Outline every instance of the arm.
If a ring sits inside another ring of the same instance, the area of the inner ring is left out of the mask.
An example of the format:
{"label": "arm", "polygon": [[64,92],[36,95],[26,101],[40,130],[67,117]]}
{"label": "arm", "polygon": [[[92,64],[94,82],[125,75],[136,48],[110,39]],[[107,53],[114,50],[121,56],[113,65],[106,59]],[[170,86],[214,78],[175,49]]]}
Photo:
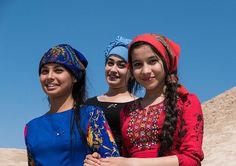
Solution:
{"label": "arm", "polygon": [[25,143],[27,147],[27,152],[28,166],[35,166],[35,163],[32,155],[29,149],[29,146],[27,140],[27,132],[28,126],[26,125],[24,129]]}
{"label": "arm", "polygon": [[165,157],[149,158],[130,158],[118,157],[104,158],[100,159],[101,164],[99,165],[104,166],[111,166],[109,165],[116,166],[179,166],[178,162],[178,158],[175,156],[169,156]]}
{"label": "arm", "polygon": [[181,122],[180,131],[179,136],[181,136],[180,141],[180,145],[179,152],[180,152],[177,156],[179,161],[179,165],[184,166],[194,166],[201,165],[201,160],[203,160],[202,142],[203,138],[203,128],[204,124],[203,119],[203,115],[200,102],[196,95],[190,94],[187,97],[186,101],[184,101],[183,106]]}
{"label": "arm", "polygon": [[93,109],[90,113],[89,124],[88,123],[87,135],[87,139],[88,145],[92,151],[93,152],[98,152],[101,156],[102,157],[114,157],[119,156],[119,152],[117,148],[117,146],[114,140],[112,133],[108,124],[106,120],[102,111],[96,107],[89,107]]}

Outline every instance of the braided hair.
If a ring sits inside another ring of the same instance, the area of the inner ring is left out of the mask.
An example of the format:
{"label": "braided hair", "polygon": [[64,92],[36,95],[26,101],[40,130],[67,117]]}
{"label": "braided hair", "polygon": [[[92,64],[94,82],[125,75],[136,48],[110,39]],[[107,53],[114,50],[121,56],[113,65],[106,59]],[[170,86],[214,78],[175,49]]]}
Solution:
{"label": "braided hair", "polygon": [[[165,113],[166,113],[164,122],[162,128],[162,130],[159,136],[160,146],[157,156],[162,156],[171,149],[173,143],[173,139],[176,128],[177,121],[178,109],[176,105],[177,101],[177,96],[178,96],[177,92],[178,82],[177,75],[177,71],[173,72],[175,73],[170,73],[167,67],[167,65],[163,57],[159,56],[163,62],[164,68],[166,74],[165,79],[165,89],[164,94],[165,98],[164,102],[165,108]],[[132,51],[136,48],[138,48],[144,45],[148,45],[157,55],[161,55],[160,54],[157,49],[148,43],[143,41],[139,41],[132,44],[129,50],[129,54],[128,58],[129,64],[131,67],[131,72],[132,70],[132,55],[131,57]],[[170,60],[170,65],[172,62],[172,54],[171,50],[168,46],[168,45],[165,41],[163,36],[160,36],[160,42],[162,43],[166,50]],[[137,82],[136,81],[134,88],[134,89],[138,90],[141,85]]]}

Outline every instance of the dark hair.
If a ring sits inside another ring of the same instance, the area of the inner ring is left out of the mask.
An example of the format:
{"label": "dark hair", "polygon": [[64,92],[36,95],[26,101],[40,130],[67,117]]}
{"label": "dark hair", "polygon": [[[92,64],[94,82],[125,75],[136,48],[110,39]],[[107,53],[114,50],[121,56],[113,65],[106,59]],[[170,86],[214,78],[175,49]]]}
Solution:
{"label": "dark hair", "polygon": [[[166,88],[164,93],[165,97],[164,103],[165,107],[166,116],[165,117],[164,123],[162,127],[162,130],[159,136],[160,146],[159,152],[158,152],[157,156],[162,156],[171,149],[173,142],[174,133],[176,129],[178,111],[177,104],[176,106],[177,100],[177,92],[178,80],[173,82],[174,81],[169,81],[171,76],[171,75],[175,75],[177,78],[177,71],[171,74],[168,70],[167,65],[162,56],[159,56],[163,62],[164,68],[166,74],[165,81]],[[160,55],[159,51],[153,46],[146,42],[137,42],[133,44],[132,44],[129,50],[128,59],[128,61],[132,72],[132,55],[131,57],[132,51],[136,48],[138,48],[144,45],[148,45],[157,55]],[[172,61],[172,54],[167,45],[167,43],[162,43],[165,48],[167,52],[170,59],[170,65]],[[135,84],[135,88],[138,89],[139,85],[137,81]]]}
{"label": "dark hair", "polygon": [[[81,107],[84,103],[87,96],[86,83],[86,72],[87,71],[83,70],[79,72],[81,72],[81,76],[79,80],[74,84],[72,91],[72,96],[75,102],[75,104],[73,108],[74,110],[74,115],[72,121],[70,132],[71,137],[70,139],[72,151],[73,153],[73,137],[72,139],[75,130],[74,129],[78,129],[80,135],[82,139],[87,143],[85,135],[82,130],[80,126],[80,109]],[[76,128],[75,127],[76,125]]]}

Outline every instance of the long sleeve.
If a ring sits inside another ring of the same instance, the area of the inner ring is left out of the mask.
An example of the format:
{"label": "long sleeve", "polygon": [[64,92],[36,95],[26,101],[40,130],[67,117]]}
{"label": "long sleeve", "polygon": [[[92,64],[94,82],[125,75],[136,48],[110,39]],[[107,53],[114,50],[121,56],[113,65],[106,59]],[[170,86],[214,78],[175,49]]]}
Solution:
{"label": "long sleeve", "polygon": [[184,101],[182,113],[181,123],[179,135],[181,137],[180,141],[181,141],[179,150],[180,152],[177,156],[179,161],[179,165],[182,166],[196,166],[201,165],[201,161],[203,160],[204,155],[202,150],[203,130],[204,121],[203,120],[203,115],[200,103],[196,95],[190,94],[187,97],[186,101]]}
{"label": "long sleeve", "polygon": [[27,139],[27,128],[28,130],[27,124],[24,129],[25,145],[26,143],[27,152],[28,166],[35,166],[35,163],[31,152],[30,151]]}
{"label": "long sleeve", "polygon": [[119,152],[113,136],[109,126],[102,111],[96,107],[89,107],[93,109],[94,110],[90,112],[89,119],[89,123],[87,129],[87,139],[88,145],[90,148],[92,152],[98,152],[103,158],[106,157],[114,157],[119,156]]}

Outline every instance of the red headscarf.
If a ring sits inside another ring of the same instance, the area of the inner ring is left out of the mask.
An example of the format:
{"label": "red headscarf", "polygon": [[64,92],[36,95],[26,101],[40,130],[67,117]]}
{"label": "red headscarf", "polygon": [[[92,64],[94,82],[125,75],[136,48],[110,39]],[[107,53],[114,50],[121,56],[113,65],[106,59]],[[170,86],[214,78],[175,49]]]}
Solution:
{"label": "red headscarf", "polygon": [[[167,38],[163,36],[156,34],[152,34],[145,34],[139,35],[133,39],[130,45],[130,46],[135,43],[141,41],[146,42],[156,48],[165,61],[168,69],[170,72],[171,73],[175,72],[177,68],[179,56],[180,54],[180,49],[179,45]],[[167,51],[167,50],[170,52],[169,54]],[[173,57],[168,57],[171,56]]]}
{"label": "red headscarf", "polygon": [[[157,50],[160,54],[165,62],[167,66],[167,68],[170,72],[171,74],[175,72],[177,70],[179,57],[180,55],[180,46],[168,38],[158,34],[148,33],[150,34],[145,34],[139,35],[134,38],[130,44],[130,46],[137,42],[145,42],[151,45],[155,48],[157,49]],[[177,90],[180,95],[184,95],[188,93],[187,89],[183,88],[185,87],[181,85]],[[178,79],[177,77],[176,79]]]}

